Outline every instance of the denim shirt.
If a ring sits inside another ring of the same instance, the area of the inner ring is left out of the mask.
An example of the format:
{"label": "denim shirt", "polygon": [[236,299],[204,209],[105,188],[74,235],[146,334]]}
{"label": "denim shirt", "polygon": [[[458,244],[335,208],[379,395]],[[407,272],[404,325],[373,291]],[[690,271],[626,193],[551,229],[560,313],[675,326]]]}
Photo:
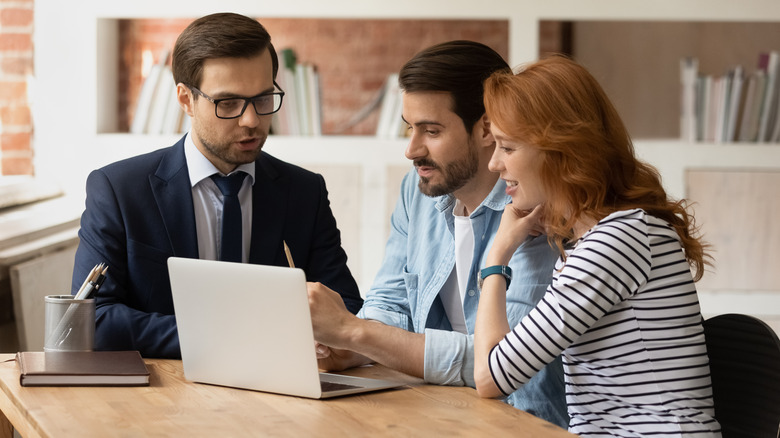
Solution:
{"label": "denim shirt", "polygon": [[[425,333],[424,380],[433,384],[475,387],[474,372],[473,333],[480,292],[477,286],[478,271],[482,268],[498,228],[504,207],[511,199],[505,192],[505,183],[500,179],[489,195],[470,216],[475,238],[473,259],[464,302],[464,314],[469,334],[453,332],[439,294],[455,266],[454,217],[452,212],[456,201],[452,194],[433,198],[423,195],[418,188],[419,176],[413,169],[403,179],[399,199],[391,218],[391,233],[385,249],[385,258],[358,316],[419,333]],[[507,314],[510,327],[514,327],[541,299],[550,283],[557,253],[551,249],[544,235],[527,241],[520,246],[509,263],[514,275],[507,293]],[[512,405],[565,428],[569,425],[564,392],[563,369],[559,357],[505,400]]]}

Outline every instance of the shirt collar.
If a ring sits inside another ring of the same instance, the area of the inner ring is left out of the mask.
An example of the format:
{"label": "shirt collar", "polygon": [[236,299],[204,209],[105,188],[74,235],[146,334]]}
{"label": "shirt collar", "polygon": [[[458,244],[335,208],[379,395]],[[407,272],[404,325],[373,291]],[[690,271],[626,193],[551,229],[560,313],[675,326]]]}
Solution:
{"label": "shirt collar", "polygon": [[[506,184],[505,181],[499,178],[490,193],[474,211],[469,217],[473,217],[483,212],[483,207],[498,211],[503,211],[504,207],[511,201],[511,197],[505,193]],[[456,198],[451,194],[440,196],[435,206],[439,212],[451,212],[456,205]]]}
{"label": "shirt collar", "polygon": [[[195,145],[190,130],[187,134],[184,141],[184,151],[191,183],[191,186],[194,187],[201,181],[209,177],[215,173],[220,173],[218,169],[199,151]],[[239,165],[235,170],[240,170],[248,174],[250,179],[250,183],[253,185],[255,181],[255,162]]]}

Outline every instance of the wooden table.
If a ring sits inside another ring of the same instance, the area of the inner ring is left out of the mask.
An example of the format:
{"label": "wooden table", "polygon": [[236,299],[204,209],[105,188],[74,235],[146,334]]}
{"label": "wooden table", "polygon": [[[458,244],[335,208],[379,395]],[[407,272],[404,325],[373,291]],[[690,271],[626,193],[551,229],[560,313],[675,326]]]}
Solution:
{"label": "wooden table", "polygon": [[420,380],[381,366],[369,366],[351,370],[346,374],[397,380],[408,384],[398,389],[326,400],[314,400],[189,382],[184,377],[180,360],[145,359],[151,373],[150,387],[20,387],[19,371],[12,354],[0,354],[0,438],[11,437],[12,424],[24,438],[46,437],[177,436],[243,437],[252,436],[330,437],[377,436],[476,436],[573,437],[569,432],[499,401],[481,399],[472,388],[426,385]]}

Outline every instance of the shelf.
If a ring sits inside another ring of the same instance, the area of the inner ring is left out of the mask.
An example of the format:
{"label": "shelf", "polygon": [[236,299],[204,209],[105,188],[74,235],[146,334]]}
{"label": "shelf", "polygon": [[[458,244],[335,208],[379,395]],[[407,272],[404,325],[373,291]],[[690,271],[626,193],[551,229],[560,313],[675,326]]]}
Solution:
{"label": "shelf", "polygon": [[[634,143],[637,155],[657,168],[661,173],[664,185],[670,195],[676,198],[685,197],[685,173],[687,169],[780,170],[780,144],[732,143],[725,144],[705,143],[688,143],[677,139],[655,140],[637,139]],[[366,136],[325,136],[315,137],[269,136],[264,150],[281,159],[305,166],[309,164],[358,164],[369,167],[389,165],[405,166],[410,164],[403,154],[407,143],[406,139],[389,140]],[[107,147],[113,149],[115,157],[127,157],[150,151],[173,144],[180,139],[181,135],[167,136],[120,134],[101,134],[96,137],[98,145],[95,151],[105,151]]]}
{"label": "shelf", "polygon": [[689,143],[678,140],[635,140],[634,145],[638,156],[656,167],[660,171],[664,185],[669,195],[678,198],[686,197],[685,182],[685,170],[692,169],[771,170],[780,171],[780,145],[776,144],[735,143],[726,144],[704,143]]}

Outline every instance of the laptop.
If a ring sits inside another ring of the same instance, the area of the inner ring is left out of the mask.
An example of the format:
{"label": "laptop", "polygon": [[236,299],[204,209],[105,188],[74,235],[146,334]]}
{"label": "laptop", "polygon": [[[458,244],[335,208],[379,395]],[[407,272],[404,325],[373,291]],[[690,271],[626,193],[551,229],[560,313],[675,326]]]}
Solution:
{"label": "laptop", "polygon": [[172,257],[167,259],[185,378],[197,382],[317,399],[333,397],[399,387],[404,383],[318,372],[305,275],[302,269]]}

